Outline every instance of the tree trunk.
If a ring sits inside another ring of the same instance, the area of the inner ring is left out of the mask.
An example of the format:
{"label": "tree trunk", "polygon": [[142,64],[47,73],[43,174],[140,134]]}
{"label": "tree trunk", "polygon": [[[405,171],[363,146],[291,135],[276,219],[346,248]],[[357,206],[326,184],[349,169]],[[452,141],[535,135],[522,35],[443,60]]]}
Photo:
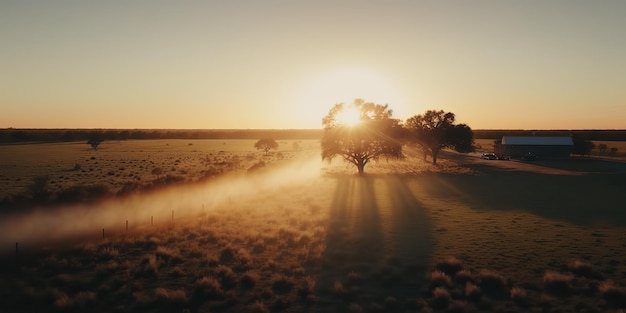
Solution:
{"label": "tree trunk", "polygon": [[433,165],[436,165],[437,164],[437,160],[438,154],[440,150],[438,149],[433,149],[432,153]]}
{"label": "tree trunk", "polygon": [[364,173],[364,168],[366,164],[367,163],[363,160],[358,160],[356,165],[357,165],[359,175],[363,175]]}

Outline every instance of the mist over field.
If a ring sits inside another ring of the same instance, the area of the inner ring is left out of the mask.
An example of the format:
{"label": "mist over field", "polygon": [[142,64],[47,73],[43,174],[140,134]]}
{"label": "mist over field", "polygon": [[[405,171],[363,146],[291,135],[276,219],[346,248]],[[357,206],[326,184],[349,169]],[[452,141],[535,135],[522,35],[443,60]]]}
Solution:
{"label": "mist over field", "polygon": [[201,212],[209,212],[218,207],[223,207],[262,194],[281,193],[282,187],[304,184],[319,176],[322,162],[315,156],[308,156],[253,175],[238,174],[226,175],[203,183],[181,186],[174,186],[144,195],[137,195],[116,200],[107,200],[87,205],[68,205],[64,207],[49,209],[43,207],[26,214],[16,213],[4,217],[0,223],[0,238],[2,246],[6,247],[15,242],[20,242],[23,246],[60,243],[64,240],[78,240],[82,237],[93,238],[104,228],[106,233],[120,234],[125,228],[125,221],[129,222],[131,229],[137,225],[149,225],[152,216],[157,224],[172,223],[172,211],[175,219],[185,216],[192,216]]}

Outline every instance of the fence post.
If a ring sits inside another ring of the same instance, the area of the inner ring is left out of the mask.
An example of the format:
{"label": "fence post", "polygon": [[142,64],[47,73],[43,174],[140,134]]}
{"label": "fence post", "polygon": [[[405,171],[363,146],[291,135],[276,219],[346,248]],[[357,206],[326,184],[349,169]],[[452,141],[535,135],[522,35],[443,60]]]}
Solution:
{"label": "fence post", "polygon": [[18,256],[19,249],[18,245],[18,242],[16,242],[15,245],[15,255],[17,259]]}
{"label": "fence post", "polygon": [[151,216],[151,225],[153,225],[153,216]]}
{"label": "fence post", "polygon": [[128,232],[128,220],[126,220],[126,232]]}
{"label": "fence post", "polygon": [[102,229],[102,238],[106,237],[105,236],[105,231],[103,227]]}

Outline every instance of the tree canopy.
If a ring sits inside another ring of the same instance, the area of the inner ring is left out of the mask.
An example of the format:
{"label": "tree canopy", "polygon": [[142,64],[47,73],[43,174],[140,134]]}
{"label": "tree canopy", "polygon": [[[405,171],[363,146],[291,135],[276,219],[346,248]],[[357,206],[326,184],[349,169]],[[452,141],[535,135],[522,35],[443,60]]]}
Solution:
{"label": "tree canopy", "polygon": [[274,139],[270,138],[262,138],[264,139],[260,139],[255,143],[254,147],[258,150],[263,150],[267,155],[271,149],[278,149],[279,145]]}
{"label": "tree canopy", "polygon": [[455,125],[455,114],[451,112],[445,112],[442,110],[428,110],[422,115],[416,115],[406,120],[406,127],[409,132],[409,136],[427,152],[431,155],[433,164],[436,164],[439,152],[444,148],[451,148],[462,153],[472,152],[474,143],[472,130],[467,124],[461,124]]}
{"label": "tree canopy", "polygon": [[392,110],[386,105],[377,104],[365,101],[357,98],[352,104],[339,103],[334,105],[322,121],[324,128],[323,136],[321,141],[322,159],[329,161],[338,156],[342,157],[346,161],[356,166],[359,174],[363,174],[366,165],[372,160],[377,160],[381,157],[390,158],[403,158],[402,143],[399,139],[402,133],[402,127],[400,121],[392,118]]}

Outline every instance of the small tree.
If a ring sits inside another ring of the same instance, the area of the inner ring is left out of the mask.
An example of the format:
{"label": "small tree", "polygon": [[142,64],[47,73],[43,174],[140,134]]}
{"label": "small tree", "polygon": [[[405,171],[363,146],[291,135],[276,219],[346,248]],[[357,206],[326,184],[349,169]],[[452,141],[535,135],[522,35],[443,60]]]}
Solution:
{"label": "small tree", "polygon": [[274,139],[268,138],[264,138],[257,141],[254,146],[257,150],[263,150],[266,156],[268,154],[270,150],[275,149],[273,150],[278,149],[279,145]]}
{"label": "small tree", "polygon": [[353,164],[357,167],[359,174],[363,174],[365,166],[372,160],[377,160],[381,157],[392,158],[403,158],[401,138],[402,128],[399,120],[391,118],[392,112],[387,105],[374,104],[357,98],[351,106],[346,106],[342,103],[336,104],[323,119],[324,131],[321,143],[322,153],[322,159],[330,161],[337,156],[341,156],[346,161]]}
{"label": "small tree", "polygon": [[160,175],[164,172],[163,171],[160,167],[156,167],[151,171],[151,175],[152,174],[157,176],[157,179],[160,179]]}
{"label": "small tree", "polygon": [[609,147],[605,144],[600,144],[597,146],[599,153],[599,155],[601,155],[606,152],[607,152],[608,148]]}
{"label": "small tree", "polygon": [[99,146],[102,142],[102,140],[93,138],[94,139],[89,139],[87,142],[87,144],[91,145],[91,146],[93,150],[97,150]]}
{"label": "small tree", "polygon": [[406,126],[413,139],[421,146],[424,151],[428,152],[431,156],[434,164],[436,164],[439,152],[444,148],[452,148],[457,151],[465,153],[474,151],[473,133],[470,127],[465,124],[454,125],[455,115],[451,112],[428,110],[422,115],[416,115],[409,118],[406,122]]}
{"label": "small tree", "polygon": [[617,154],[618,150],[619,149],[615,147],[611,147],[610,150],[610,154],[613,155]]}

